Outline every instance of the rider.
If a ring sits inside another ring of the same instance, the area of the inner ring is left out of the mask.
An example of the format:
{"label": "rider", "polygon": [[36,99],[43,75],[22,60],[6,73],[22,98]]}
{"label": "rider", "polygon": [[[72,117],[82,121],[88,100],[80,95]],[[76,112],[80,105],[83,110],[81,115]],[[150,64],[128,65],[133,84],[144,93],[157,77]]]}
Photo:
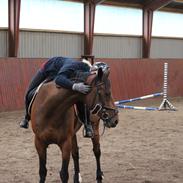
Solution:
{"label": "rider", "polygon": [[[60,57],[53,57],[44,63],[33,78],[28,88],[25,98],[25,105],[26,111],[24,119],[20,122],[20,127],[24,128],[28,128],[28,123],[30,119],[30,115],[28,113],[28,108],[29,102],[28,98],[31,91],[37,87],[46,79],[50,78],[55,79],[55,82],[57,86],[61,86],[65,88],[80,92],[81,93],[86,94],[90,91],[91,87],[87,85],[82,82],[78,83],[75,83],[72,81],[70,79],[76,71],[86,72],[90,72],[91,65],[89,61],[83,59],[82,62],[76,61],[70,58]],[[86,105],[80,102],[79,102],[75,105],[77,105],[79,116],[81,120],[84,124],[85,129],[85,133],[84,136],[87,137],[92,137],[93,135],[93,130],[90,121],[89,110],[86,106]]]}

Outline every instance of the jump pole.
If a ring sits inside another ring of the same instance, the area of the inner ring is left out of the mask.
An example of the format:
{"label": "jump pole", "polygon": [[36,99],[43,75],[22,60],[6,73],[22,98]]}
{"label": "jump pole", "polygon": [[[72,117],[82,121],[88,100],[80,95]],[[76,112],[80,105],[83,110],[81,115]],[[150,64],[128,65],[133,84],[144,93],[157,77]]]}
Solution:
{"label": "jump pole", "polygon": [[[168,63],[164,63],[164,73],[163,88],[163,92],[159,93],[158,93],[147,95],[140,97],[124,100],[116,101],[115,104],[117,107],[125,109],[129,109],[144,110],[171,110],[175,111],[176,109],[169,101],[167,97],[168,89]],[[162,96],[163,94],[163,100],[161,104],[158,108],[156,107],[145,107],[135,106],[123,105],[124,103],[131,102],[144,99],[151,98],[158,96]]]}
{"label": "jump pole", "polygon": [[157,107],[146,107],[136,106],[122,105],[117,105],[118,108],[129,109],[142,110],[147,110],[152,111],[159,110],[159,108]]}
{"label": "jump pole", "polygon": [[161,96],[163,95],[163,92],[159,93],[158,93],[147,95],[140,97],[129,99],[117,101],[116,100],[115,105],[118,105],[126,103],[135,101],[140,100],[151,98]]}

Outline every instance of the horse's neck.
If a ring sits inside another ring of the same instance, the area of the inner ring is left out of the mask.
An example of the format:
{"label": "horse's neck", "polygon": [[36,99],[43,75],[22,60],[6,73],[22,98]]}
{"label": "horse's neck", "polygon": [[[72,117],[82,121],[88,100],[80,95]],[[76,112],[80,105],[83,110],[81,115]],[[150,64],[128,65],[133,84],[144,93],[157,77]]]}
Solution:
{"label": "horse's neck", "polygon": [[50,102],[48,103],[51,103],[54,107],[54,108],[58,107],[62,109],[62,111],[64,111],[68,109],[68,108],[72,106],[80,99],[81,99],[81,94],[77,93],[78,92],[73,92],[73,91],[62,88],[56,88],[55,84],[50,84],[50,87],[52,87],[47,89],[50,90],[49,94],[50,93],[48,101],[49,100]]}
{"label": "horse's neck", "polygon": [[64,90],[59,93],[58,100],[59,100],[61,101],[64,108],[67,108],[75,104],[76,102],[77,104],[78,99],[80,99],[81,94],[74,92],[69,91],[64,89]]}

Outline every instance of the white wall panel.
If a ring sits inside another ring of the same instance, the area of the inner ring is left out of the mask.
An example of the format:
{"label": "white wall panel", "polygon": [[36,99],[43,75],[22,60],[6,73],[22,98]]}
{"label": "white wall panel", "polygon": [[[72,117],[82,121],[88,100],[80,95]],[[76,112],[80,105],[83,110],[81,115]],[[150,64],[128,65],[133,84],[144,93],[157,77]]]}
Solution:
{"label": "white wall panel", "polygon": [[[34,31],[20,31],[19,52],[18,56],[25,58],[40,58],[44,57],[48,58],[54,56],[63,56],[75,58],[79,58],[83,53],[84,37],[82,34],[74,33],[48,32]],[[96,58],[142,58],[142,37],[127,37],[123,36],[103,35],[94,35],[94,44],[93,53]],[[183,39],[163,38],[152,38],[151,53],[151,58],[183,58]],[[8,53],[8,35],[7,30],[0,30],[0,57],[7,57]]]}
{"label": "white wall panel", "polygon": [[139,58],[141,57],[142,47],[142,42],[140,37],[131,37],[113,36],[95,36],[94,41],[94,49],[93,51],[95,56],[99,58]]}
{"label": "white wall panel", "polygon": [[183,39],[178,39],[158,38],[154,38],[152,39],[151,48],[151,58],[183,58]]}
{"label": "white wall panel", "polygon": [[7,57],[8,51],[8,43],[7,45],[8,41],[8,35],[6,30],[0,30],[0,57]]}
{"label": "white wall panel", "polygon": [[39,32],[26,32],[24,31],[20,33],[20,40],[19,57],[33,57],[31,58],[40,57],[65,56],[77,58],[81,56],[83,48],[83,36],[80,34],[69,34],[59,33]]}

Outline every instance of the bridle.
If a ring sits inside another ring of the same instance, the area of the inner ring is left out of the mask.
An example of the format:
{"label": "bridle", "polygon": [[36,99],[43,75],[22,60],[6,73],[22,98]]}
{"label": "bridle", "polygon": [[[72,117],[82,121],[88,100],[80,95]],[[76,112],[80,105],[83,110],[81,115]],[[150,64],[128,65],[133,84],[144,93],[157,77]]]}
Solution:
{"label": "bridle", "polygon": [[[106,85],[104,84],[106,83],[102,82],[100,83],[99,83],[95,85],[96,89],[96,91],[97,91],[92,103],[91,108],[90,106],[90,111],[92,114],[100,116],[100,118],[105,122],[103,123],[110,121],[116,114],[117,116],[118,110],[116,108],[112,108],[108,106],[107,107],[104,103],[103,105],[101,101],[100,103],[100,97],[99,90],[101,89],[99,89],[101,85]],[[108,111],[112,111],[113,113],[113,114],[111,117],[108,112]],[[96,102],[97,100],[97,98],[99,98],[98,102]]]}

